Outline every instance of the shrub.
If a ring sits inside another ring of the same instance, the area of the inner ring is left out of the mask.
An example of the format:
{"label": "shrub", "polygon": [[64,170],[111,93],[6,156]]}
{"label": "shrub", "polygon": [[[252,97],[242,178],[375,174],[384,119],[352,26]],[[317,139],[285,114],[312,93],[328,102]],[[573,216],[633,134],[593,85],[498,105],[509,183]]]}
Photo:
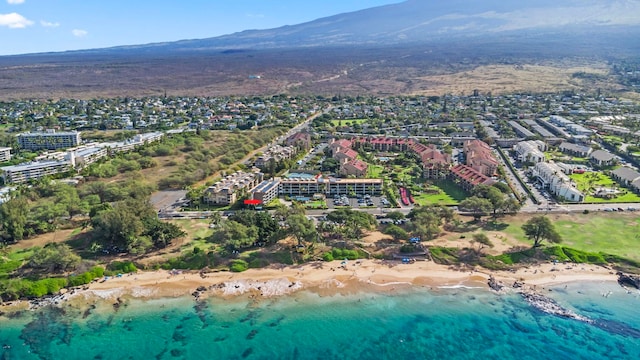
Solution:
{"label": "shrub", "polygon": [[238,259],[231,261],[230,268],[231,272],[242,272],[247,270],[248,269],[248,265],[246,261],[239,259]]}
{"label": "shrub", "polygon": [[265,259],[261,258],[257,258],[252,260],[248,263],[248,267],[251,268],[263,268],[269,265],[269,261]]}
{"label": "shrub", "polygon": [[126,261],[122,262],[118,261],[113,261],[115,262],[110,263],[108,267],[108,269],[114,272],[126,273],[130,273],[135,272],[138,270],[136,266],[130,261]]}
{"label": "shrub", "polygon": [[329,262],[334,260],[333,254],[331,252],[327,252],[323,254],[323,260]]}

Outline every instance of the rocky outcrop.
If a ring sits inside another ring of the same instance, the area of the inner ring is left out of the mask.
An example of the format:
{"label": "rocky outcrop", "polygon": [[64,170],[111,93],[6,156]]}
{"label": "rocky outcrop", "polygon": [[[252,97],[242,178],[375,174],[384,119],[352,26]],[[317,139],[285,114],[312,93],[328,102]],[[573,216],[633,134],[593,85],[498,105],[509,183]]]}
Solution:
{"label": "rocky outcrop", "polygon": [[491,275],[488,280],[488,286],[493,290],[498,292],[501,291],[504,286],[502,285]]}
{"label": "rocky outcrop", "polygon": [[587,323],[593,323],[593,320],[583,316],[577,314],[570,310],[565,308],[560,305],[554,300],[538,293],[529,291],[524,291],[520,293],[526,301],[531,305],[541,311],[545,313],[553,315],[572,319],[580,321]]}
{"label": "rocky outcrop", "polygon": [[638,289],[640,289],[640,276],[636,276],[627,274],[620,272],[617,273],[618,279],[618,283],[622,286],[629,286]]}

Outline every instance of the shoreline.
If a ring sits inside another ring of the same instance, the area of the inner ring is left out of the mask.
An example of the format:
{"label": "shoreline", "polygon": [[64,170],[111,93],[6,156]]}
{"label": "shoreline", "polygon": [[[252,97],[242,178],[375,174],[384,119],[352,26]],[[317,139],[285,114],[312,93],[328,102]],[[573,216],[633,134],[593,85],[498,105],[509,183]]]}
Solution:
{"label": "shoreline", "polygon": [[304,290],[323,296],[330,296],[338,294],[350,294],[366,291],[390,292],[415,287],[435,289],[460,288],[483,288],[491,290],[487,283],[491,277],[504,288],[521,288],[534,291],[558,284],[588,281],[618,281],[615,270],[600,266],[585,264],[544,263],[521,268],[514,271],[492,271],[485,269],[473,269],[459,270],[452,267],[431,262],[417,262],[412,264],[375,260],[355,260],[341,266],[341,261],[308,263],[301,266],[286,266],[247,270],[241,273],[225,272],[204,273],[189,271],[168,270],[143,271],[93,282],[81,288],[71,289],[64,293],[43,299],[14,301],[0,305],[0,312],[37,309],[42,306],[65,304],[83,306],[101,301],[115,302],[114,307],[128,298],[145,299],[175,298],[192,295],[196,300],[211,297],[229,299],[246,296],[255,300],[289,295]]}

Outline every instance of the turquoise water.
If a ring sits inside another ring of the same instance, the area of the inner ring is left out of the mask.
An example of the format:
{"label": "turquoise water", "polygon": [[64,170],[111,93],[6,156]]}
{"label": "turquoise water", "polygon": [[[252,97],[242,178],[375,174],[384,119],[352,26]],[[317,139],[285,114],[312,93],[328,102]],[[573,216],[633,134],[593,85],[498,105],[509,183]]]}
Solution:
{"label": "turquoise water", "polygon": [[116,311],[109,303],[91,311],[49,308],[26,313],[16,318],[0,317],[0,343],[11,347],[0,351],[0,359],[379,359],[478,359],[489,358],[512,359],[637,359],[640,354],[640,330],[640,300],[637,293],[629,294],[615,284],[575,284],[556,288],[548,294],[561,304],[593,319],[600,319],[607,326],[599,326],[544,314],[532,308],[517,295],[497,295],[482,289],[419,289],[400,294],[365,293],[324,297],[305,292],[291,296],[251,303],[247,300],[222,301],[218,299],[197,303],[188,298],[145,301],[132,300]]}
{"label": "turquoise water", "polygon": [[304,173],[290,173],[285,177],[289,178],[302,179],[314,179],[315,177],[315,175]]}

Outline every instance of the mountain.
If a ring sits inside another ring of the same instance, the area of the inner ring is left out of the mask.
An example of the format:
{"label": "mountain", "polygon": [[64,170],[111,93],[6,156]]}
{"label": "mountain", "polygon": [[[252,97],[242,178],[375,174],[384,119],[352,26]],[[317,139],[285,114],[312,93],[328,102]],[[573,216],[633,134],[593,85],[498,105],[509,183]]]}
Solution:
{"label": "mountain", "polygon": [[518,34],[522,35],[576,33],[616,27],[640,27],[640,0],[533,0],[521,2],[517,1],[437,0],[409,0],[401,3],[377,7],[328,17],[301,24],[266,30],[251,30],[213,38],[124,47],[120,49],[187,51],[191,50],[250,49],[297,47],[313,47],[365,45],[372,46],[393,45],[504,36]]}
{"label": "mountain", "polygon": [[[80,98],[169,94],[208,96],[294,93],[309,94],[436,94],[474,90],[497,92],[603,88],[622,89],[615,82],[587,83],[572,76],[574,72],[594,71],[597,79],[610,72],[611,65],[622,59],[637,59],[640,52],[640,0],[535,0],[523,1],[469,0],[409,0],[399,3],[331,16],[305,23],[266,30],[251,30],[212,38],[87,50],[0,57],[0,99],[75,97]],[[473,83],[466,72],[489,66],[485,72],[473,73]]]}

